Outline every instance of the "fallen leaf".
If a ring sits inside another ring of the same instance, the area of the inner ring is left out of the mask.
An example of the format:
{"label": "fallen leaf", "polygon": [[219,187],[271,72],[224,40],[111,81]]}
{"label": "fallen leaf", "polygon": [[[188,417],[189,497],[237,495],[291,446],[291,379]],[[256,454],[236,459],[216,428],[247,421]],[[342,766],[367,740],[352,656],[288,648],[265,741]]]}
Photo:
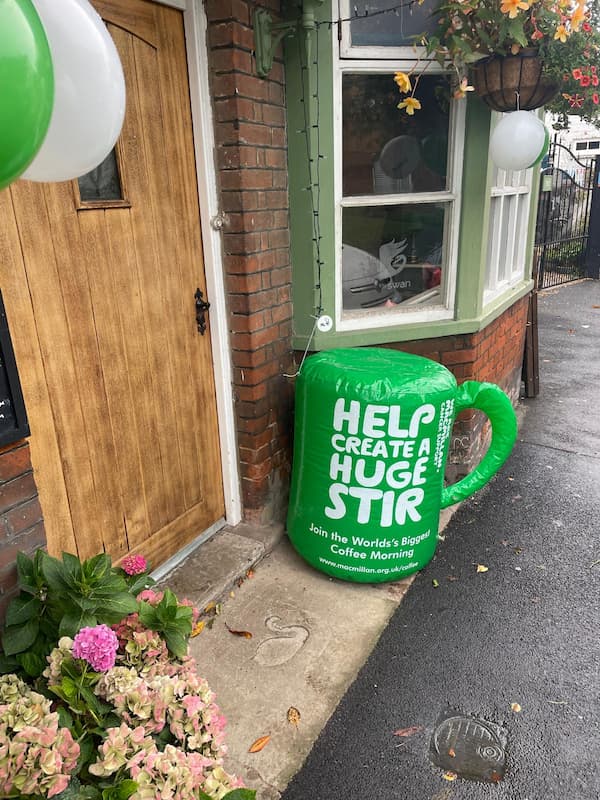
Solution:
{"label": "fallen leaf", "polygon": [[438,580],[434,579],[432,580],[432,584],[434,588],[438,588],[439,587],[439,583]]}
{"label": "fallen leaf", "polygon": [[246,577],[250,579],[254,577],[254,573],[255,574],[253,569],[248,569],[246,572]]}
{"label": "fallen leaf", "polygon": [[489,569],[487,566],[481,564],[477,564],[476,572],[479,573],[484,573],[490,570]]}
{"label": "fallen leaf", "polygon": [[204,608],[205,613],[210,613],[210,612],[215,610],[217,605],[216,602],[212,601],[207,604],[208,605]]}
{"label": "fallen leaf", "polygon": [[523,551],[521,547],[516,547],[514,550],[515,554],[518,555],[522,554]]}
{"label": "fallen leaf", "polygon": [[225,623],[226,628],[231,634],[248,639],[252,639],[252,635],[249,631],[241,630],[235,630],[229,627],[228,623]]}
{"label": "fallen leaf", "polygon": [[294,707],[290,707],[287,712],[287,719],[290,724],[297,726],[301,718],[300,711]]}
{"label": "fallen leaf", "polygon": [[216,618],[212,617],[207,621],[206,627],[210,630],[212,629],[214,625],[215,619]]}
{"label": "fallen leaf", "polygon": [[259,752],[267,745],[271,738],[271,735],[265,735],[260,737],[253,742],[248,751],[250,753],[255,753]]}
{"label": "fallen leaf", "polygon": [[447,781],[453,781],[457,779],[457,773],[451,771],[447,771],[443,773],[442,777]]}
{"label": "fallen leaf", "polygon": [[570,329],[567,330],[567,333],[571,335],[575,333],[575,329],[570,328]]}
{"label": "fallen leaf", "polygon": [[454,758],[456,757],[456,754],[454,748],[450,748],[448,751],[448,753],[449,757]]}
{"label": "fallen leaf", "polygon": [[222,611],[222,603],[217,603],[215,606],[215,613],[216,615],[220,615]]}
{"label": "fallen leaf", "polygon": [[459,580],[458,576],[450,575],[448,575],[446,579],[450,582],[458,581]]}
{"label": "fallen leaf", "polygon": [[502,776],[498,773],[496,771],[492,771],[490,775],[490,779],[493,783],[497,783],[501,781],[502,780]]}
{"label": "fallen leaf", "polygon": [[234,591],[230,591],[229,595],[232,599],[233,598],[235,597],[235,593]]}
{"label": "fallen leaf", "polygon": [[520,713],[522,709],[519,703],[514,702],[512,703],[511,704],[511,710],[515,713]]}
{"label": "fallen leaf", "polygon": [[600,305],[592,305],[592,308],[596,309],[600,308]]}
{"label": "fallen leaf", "polygon": [[393,735],[406,738],[411,736],[424,730],[424,726],[410,726],[410,727],[399,729],[393,732]]}
{"label": "fallen leaf", "polygon": [[202,620],[197,622],[192,631],[190,635],[192,639],[193,638],[197,636],[201,633],[204,628],[206,624],[204,620]]}

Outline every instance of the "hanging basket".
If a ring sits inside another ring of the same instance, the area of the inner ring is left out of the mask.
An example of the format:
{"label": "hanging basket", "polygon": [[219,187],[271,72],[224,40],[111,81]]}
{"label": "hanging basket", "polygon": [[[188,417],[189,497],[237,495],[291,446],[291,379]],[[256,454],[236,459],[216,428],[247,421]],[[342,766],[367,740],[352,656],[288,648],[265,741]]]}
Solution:
{"label": "hanging basket", "polygon": [[491,109],[501,112],[520,110],[533,110],[546,104],[556,95],[559,89],[558,85],[542,75],[542,62],[536,50],[526,50],[514,56],[500,56],[494,55],[477,62],[471,69],[471,81],[477,93]]}

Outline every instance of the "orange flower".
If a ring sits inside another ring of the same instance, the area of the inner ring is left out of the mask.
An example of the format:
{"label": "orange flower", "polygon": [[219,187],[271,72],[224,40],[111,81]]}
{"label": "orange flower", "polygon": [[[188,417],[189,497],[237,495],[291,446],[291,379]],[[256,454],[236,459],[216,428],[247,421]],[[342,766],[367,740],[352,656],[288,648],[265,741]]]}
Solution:
{"label": "orange flower", "polygon": [[579,0],[575,9],[572,14],[570,22],[572,31],[579,31],[581,25],[585,19],[586,15],[585,8],[585,0]]}
{"label": "orange flower", "polygon": [[461,99],[465,97],[467,92],[474,91],[474,87],[469,85],[467,78],[463,78],[460,83],[453,95],[455,99]]}
{"label": "orange flower", "polygon": [[394,80],[402,93],[406,93],[410,92],[412,87],[409,75],[407,73],[399,71],[394,74]]}
{"label": "orange flower", "polygon": [[530,6],[529,2],[524,2],[524,0],[502,0],[501,9],[502,13],[508,14],[510,19],[516,18],[520,10],[528,10]]}
{"label": "orange flower", "polygon": [[569,33],[564,24],[560,24],[557,28],[553,39],[558,40],[565,44],[569,35]]}
{"label": "orange flower", "polygon": [[407,97],[405,100],[398,104],[398,109],[405,109],[407,114],[412,116],[416,110],[420,110],[422,106],[419,100],[413,97]]}

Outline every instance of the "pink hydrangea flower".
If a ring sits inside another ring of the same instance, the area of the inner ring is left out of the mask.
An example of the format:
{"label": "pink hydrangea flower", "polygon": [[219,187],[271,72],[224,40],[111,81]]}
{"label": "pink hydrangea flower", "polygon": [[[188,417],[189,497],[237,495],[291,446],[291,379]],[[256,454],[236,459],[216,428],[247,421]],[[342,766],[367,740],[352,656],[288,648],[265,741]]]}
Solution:
{"label": "pink hydrangea flower", "polygon": [[127,555],[121,560],[120,565],[121,567],[127,574],[132,576],[144,573],[148,569],[148,564],[145,558],[140,555]]}
{"label": "pink hydrangea flower", "polygon": [[118,639],[114,631],[105,624],[101,624],[94,627],[83,627],[74,638],[72,652],[74,657],[86,660],[96,672],[106,672],[114,666],[118,647]]}

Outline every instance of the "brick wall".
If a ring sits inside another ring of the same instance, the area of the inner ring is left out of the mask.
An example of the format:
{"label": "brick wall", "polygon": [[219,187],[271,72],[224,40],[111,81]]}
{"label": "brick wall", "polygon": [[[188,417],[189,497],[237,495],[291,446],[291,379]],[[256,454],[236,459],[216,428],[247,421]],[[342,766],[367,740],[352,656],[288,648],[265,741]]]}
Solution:
{"label": "brick wall", "polygon": [[46,541],[43,522],[30,460],[29,445],[24,440],[0,450],[0,622],[4,617],[6,607],[16,588],[16,557],[19,550],[30,554],[40,547],[45,547]]}
{"label": "brick wall", "polygon": [[[223,231],[223,249],[234,371],[233,375],[243,500],[245,519],[254,523],[283,519],[287,501],[292,393],[291,384],[282,375],[294,370],[291,346],[291,270],[290,266],[284,80],[281,50],[267,79],[259,78],[254,71],[252,13],[257,4],[247,0],[207,0],[209,66],[214,103],[217,175],[222,209],[226,216]],[[271,10],[277,20],[280,0],[266,0],[259,4]]]}
{"label": "brick wall", "polygon": [[[498,384],[509,396],[515,406],[519,398],[528,304],[528,297],[524,297],[512,306],[483,330],[475,333],[393,344],[389,347],[430,358],[443,364],[455,375],[459,384],[467,380],[487,381]],[[489,425],[484,415],[479,412],[468,410],[459,415],[454,425],[446,477],[451,483],[467,474],[481,459],[489,440]]]}

